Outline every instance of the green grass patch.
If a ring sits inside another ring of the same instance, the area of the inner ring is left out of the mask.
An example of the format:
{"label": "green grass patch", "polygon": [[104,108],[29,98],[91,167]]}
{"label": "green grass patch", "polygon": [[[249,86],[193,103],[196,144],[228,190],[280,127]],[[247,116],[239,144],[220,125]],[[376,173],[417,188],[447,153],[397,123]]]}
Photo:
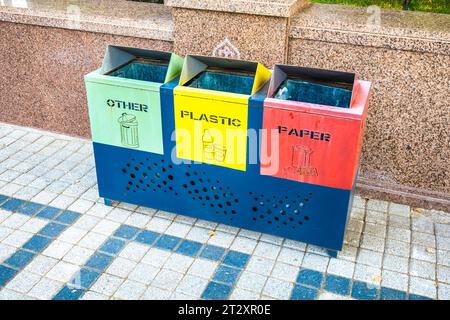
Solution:
{"label": "green grass patch", "polygon": [[[403,9],[404,0],[309,0],[314,3],[338,4],[355,6],[366,7],[372,5],[376,5],[382,8],[388,9],[399,10]],[[450,0],[411,0],[408,6],[407,5],[407,10],[416,11],[420,11],[440,13],[450,14]],[[158,3],[162,4],[164,0],[132,0],[134,1],[143,2]]]}
{"label": "green grass patch", "polygon": [[[397,10],[402,10],[404,1],[402,0],[311,0],[311,2],[317,3],[338,4],[356,6],[366,7],[372,5],[376,5],[382,8]],[[450,0],[411,0],[407,10],[418,11],[422,11],[440,13],[450,14]]]}

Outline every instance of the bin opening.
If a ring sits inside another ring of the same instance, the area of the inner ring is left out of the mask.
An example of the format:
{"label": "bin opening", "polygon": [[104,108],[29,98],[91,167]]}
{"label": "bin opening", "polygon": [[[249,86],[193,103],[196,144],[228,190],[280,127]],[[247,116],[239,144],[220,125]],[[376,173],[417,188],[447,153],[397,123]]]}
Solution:
{"label": "bin opening", "polygon": [[117,77],[130,79],[147,81],[160,83],[164,83],[167,71],[168,71],[169,61],[149,59],[147,58],[136,58],[130,62],[108,73],[106,75]]}
{"label": "bin opening", "polygon": [[312,68],[298,67],[286,65],[275,65],[271,86],[270,96],[276,99],[295,101],[345,108],[350,108],[356,76],[352,73]]}
{"label": "bin opening", "polygon": [[207,68],[206,70],[200,73],[187,83],[186,86],[203,89],[221,91],[248,95],[252,94],[252,90],[255,76],[254,72],[216,68]]}
{"label": "bin opening", "polygon": [[277,99],[297,101],[345,108],[349,108],[352,95],[352,89],[337,85],[335,86],[297,79],[286,79],[280,86],[274,97]]}

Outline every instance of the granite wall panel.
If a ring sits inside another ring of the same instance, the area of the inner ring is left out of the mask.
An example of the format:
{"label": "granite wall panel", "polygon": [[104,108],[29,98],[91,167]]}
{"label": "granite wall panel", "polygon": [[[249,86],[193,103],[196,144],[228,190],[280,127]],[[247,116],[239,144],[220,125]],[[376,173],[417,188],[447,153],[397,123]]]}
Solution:
{"label": "granite wall panel", "polygon": [[90,137],[90,132],[84,81],[84,75],[100,67],[107,44],[112,44],[172,51],[173,42],[139,38],[127,37],[105,34],[5,22],[0,22],[0,91],[1,103],[5,106],[0,114],[0,122],[6,122],[85,137]]}

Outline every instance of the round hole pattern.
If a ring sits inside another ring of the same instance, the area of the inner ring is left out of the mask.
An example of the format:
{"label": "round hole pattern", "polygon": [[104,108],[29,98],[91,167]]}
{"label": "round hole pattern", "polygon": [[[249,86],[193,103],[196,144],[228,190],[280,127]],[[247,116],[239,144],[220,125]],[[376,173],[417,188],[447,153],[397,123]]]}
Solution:
{"label": "round hole pattern", "polygon": [[296,229],[302,226],[312,218],[306,213],[305,205],[311,200],[312,193],[308,193],[308,196],[296,195],[295,197],[271,195],[256,195],[249,191],[249,195],[254,201],[254,205],[252,206],[250,211],[253,216],[253,221],[266,223],[273,226],[277,229],[286,228]]}
{"label": "round hole pattern", "polygon": [[128,181],[125,187],[125,194],[140,192],[173,192],[176,196],[183,194],[193,201],[198,201],[202,207],[208,208],[211,212],[220,215],[225,215],[227,220],[232,221],[234,216],[238,214],[238,212],[233,204],[239,204],[240,200],[234,193],[229,186],[225,186],[219,179],[210,179],[204,171],[192,171],[192,166],[188,164],[185,172],[174,174],[173,165],[165,165],[163,159],[159,162],[151,162],[147,159],[146,163],[132,159],[120,171],[126,176]]}
{"label": "round hole pattern", "polygon": [[213,214],[226,216],[226,220],[233,221],[234,216],[238,214],[238,212],[232,204],[237,204],[241,201],[238,196],[234,194],[230,187],[223,184],[221,180],[211,178],[203,171],[193,171],[191,165],[187,165],[188,170],[184,174],[182,185],[184,190],[182,191],[192,195],[193,201],[200,201],[202,207],[209,208]]}
{"label": "round hole pattern", "polygon": [[131,193],[152,191],[155,192],[160,191],[165,193],[173,191],[174,187],[170,183],[174,177],[170,172],[173,167],[172,165],[166,166],[164,164],[164,160],[151,162],[148,158],[145,163],[142,161],[138,161],[133,158],[121,169],[121,172],[128,177],[125,194]]}
{"label": "round hole pattern", "polygon": [[125,194],[142,192],[165,193],[169,192],[177,196],[182,194],[186,199],[190,199],[214,214],[223,216],[230,221],[239,213],[237,209],[243,196],[247,197],[253,204],[249,209],[253,221],[266,223],[273,226],[277,229],[284,228],[296,229],[300,227],[311,219],[307,212],[307,205],[313,195],[310,191],[307,195],[298,194],[294,196],[257,194],[251,191],[246,194],[235,194],[231,188],[223,184],[221,180],[210,178],[205,171],[194,171],[191,165],[187,165],[185,171],[175,171],[172,164],[165,164],[164,160],[156,161],[145,160],[139,161],[133,158],[120,169],[122,174],[126,176]]}

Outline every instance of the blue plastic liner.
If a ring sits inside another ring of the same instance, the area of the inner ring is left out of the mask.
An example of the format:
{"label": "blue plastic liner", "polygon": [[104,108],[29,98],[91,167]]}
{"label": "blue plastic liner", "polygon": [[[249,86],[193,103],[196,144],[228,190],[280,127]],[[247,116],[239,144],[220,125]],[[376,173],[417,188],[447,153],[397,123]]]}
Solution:
{"label": "blue plastic liner", "polygon": [[164,83],[166,75],[168,69],[168,65],[157,64],[138,62],[134,61],[112,72],[107,75],[123,78],[161,83]]}
{"label": "blue plastic liner", "polygon": [[205,71],[195,78],[188,86],[191,87],[212,90],[241,94],[250,95],[252,91],[254,80],[254,76],[240,75],[236,74],[219,72],[211,71]]}
{"label": "blue plastic liner", "polygon": [[345,108],[349,108],[353,91],[347,89],[308,82],[301,80],[286,79],[281,85],[274,97],[278,99],[303,102],[325,105]]}

